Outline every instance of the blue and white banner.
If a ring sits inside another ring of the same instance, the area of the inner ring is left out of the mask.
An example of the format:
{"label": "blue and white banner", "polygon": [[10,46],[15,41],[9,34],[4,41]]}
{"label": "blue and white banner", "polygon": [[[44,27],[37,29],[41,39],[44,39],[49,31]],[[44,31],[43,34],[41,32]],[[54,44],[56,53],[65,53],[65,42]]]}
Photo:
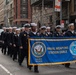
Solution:
{"label": "blue and white banner", "polygon": [[31,65],[44,65],[59,64],[72,62],[75,62],[76,60],[76,38],[69,39],[67,38],[65,39],[29,39],[29,62],[28,60],[30,66]]}

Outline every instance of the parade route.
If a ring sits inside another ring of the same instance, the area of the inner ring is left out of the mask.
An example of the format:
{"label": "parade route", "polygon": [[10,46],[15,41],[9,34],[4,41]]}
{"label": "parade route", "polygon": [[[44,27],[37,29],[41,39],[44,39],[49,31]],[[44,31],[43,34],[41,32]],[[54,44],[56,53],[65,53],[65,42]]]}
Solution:
{"label": "parade route", "polygon": [[13,61],[9,56],[5,55],[2,54],[0,50],[0,75],[75,75],[76,73],[76,64],[74,63],[73,65],[72,63],[69,69],[64,67],[64,65],[60,65],[46,66],[39,66],[39,73],[34,73],[33,71],[33,67],[31,71],[29,71],[29,70],[26,66],[26,58],[24,61],[22,65],[23,66],[19,66],[18,62],[17,61]]}

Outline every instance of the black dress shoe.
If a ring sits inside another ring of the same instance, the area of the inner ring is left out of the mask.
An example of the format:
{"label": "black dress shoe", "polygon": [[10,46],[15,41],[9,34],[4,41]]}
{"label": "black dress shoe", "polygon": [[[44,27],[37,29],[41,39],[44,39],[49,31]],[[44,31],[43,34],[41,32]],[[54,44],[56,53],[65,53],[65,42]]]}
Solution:
{"label": "black dress shoe", "polygon": [[65,65],[66,68],[70,68],[70,63],[68,63],[66,64]]}
{"label": "black dress shoe", "polygon": [[3,54],[6,55],[6,52]]}
{"label": "black dress shoe", "polygon": [[12,58],[12,55],[9,56]]}
{"label": "black dress shoe", "polygon": [[28,67],[30,71],[32,68],[32,67]]}
{"label": "black dress shoe", "polygon": [[20,66],[23,64],[19,63],[19,67]]}
{"label": "black dress shoe", "polygon": [[33,72],[38,73],[40,72],[37,70]]}
{"label": "black dress shoe", "polygon": [[13,57],[13,62],[15,60]]}

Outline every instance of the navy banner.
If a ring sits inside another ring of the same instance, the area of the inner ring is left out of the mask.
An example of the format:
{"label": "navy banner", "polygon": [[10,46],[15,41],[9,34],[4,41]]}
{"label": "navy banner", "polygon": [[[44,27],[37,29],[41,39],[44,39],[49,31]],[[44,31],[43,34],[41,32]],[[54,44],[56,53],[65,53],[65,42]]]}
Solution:
{"label": "navy banner", "polygon": [[29,65],[44,65],[59,64],[71,62],[75,62],[76,60],[76,38],[69,39],[67,38],[65,39],[29,39]]}

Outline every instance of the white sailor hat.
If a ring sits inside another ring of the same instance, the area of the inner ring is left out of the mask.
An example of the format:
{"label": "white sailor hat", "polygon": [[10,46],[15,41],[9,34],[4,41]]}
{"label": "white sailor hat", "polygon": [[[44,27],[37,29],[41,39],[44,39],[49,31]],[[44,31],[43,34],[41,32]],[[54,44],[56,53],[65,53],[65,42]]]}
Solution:
{"label": "white sailor hat", "polygon": [[9,29],[9,27],[6,27],[6,29]]}
{"label": "white sailor hat", "polygon": [[46,29],[46,26],[41,26],[40,30],[41,29]]}
{"label": "white sailor hat", "polygon": [[45,28],[48,29],[50,29],[50,27]]}
{"label": "white sailor hat", "polygon": [[20,27],[16,29],[21,29],[21,27]]}
{"label": "white sailor hat", "polygon": [[6,29],[6,27],[3,27],[3,29]]}
{"label": "white sailor hat", "polygon": [[13,27],[13,29],[16,29],[18,27]]}
{"label": "white sailor hat", "polygon": [[61,28],[61,25],[58,25],[54,28]]}
{"label": "white sailor hat", "polygon": [[28,23],[24,24],[24,27],[30,27],[30,25],[31,24]]}
{"label": "white sailor hat", "polygon": [[12,29],[12,27],[9,27],[9,29]]}
{"label": "white sailor hat", "polygon": [[68,26],[68,27],[73,26],[74,26],[74,23],[70,23]]}
{"label": "white sailor hat", "polygon": [[20,28],[17,28],[16,31],[20,31]]}
{"label": "white sailor hat", "polygon": [[37,24],[35,23],[31,23],[31,26],[37,26]]}

